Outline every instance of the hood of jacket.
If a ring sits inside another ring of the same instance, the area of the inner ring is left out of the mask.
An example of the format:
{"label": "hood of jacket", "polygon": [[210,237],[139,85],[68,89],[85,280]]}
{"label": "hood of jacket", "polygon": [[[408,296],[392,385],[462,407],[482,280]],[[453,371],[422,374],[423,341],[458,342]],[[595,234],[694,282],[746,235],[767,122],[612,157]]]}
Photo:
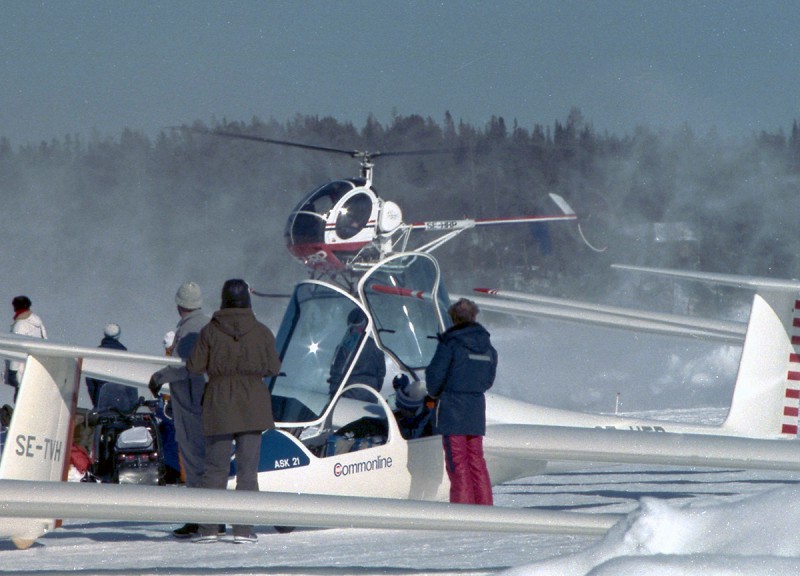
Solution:
{"label": "hood of jacket", "polygon": [[34,312],[28,310],[16,315],[11,325],[11,332],[28,336],[40,337],[45,339],[47,338],[43,320]]}
{"label": "hood of jacket", "polygon": [[257,327],[258,322],[251,308],[225,308],[214,312],[211,322],[219,331],[237,341]]}
{"label": "hood of jacket", "polygon": [[453,326],[446,331],[441,338],[446,342],[456,340],[471,352],[484,354],[491,348],[490,336],[489,332],[479,323],[466,323]]}

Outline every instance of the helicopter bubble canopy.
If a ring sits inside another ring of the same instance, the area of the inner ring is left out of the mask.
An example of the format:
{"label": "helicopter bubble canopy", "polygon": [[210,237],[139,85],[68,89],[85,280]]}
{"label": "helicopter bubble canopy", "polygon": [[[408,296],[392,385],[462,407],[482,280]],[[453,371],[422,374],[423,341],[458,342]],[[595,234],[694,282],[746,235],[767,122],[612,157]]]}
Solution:
{"label": "helicopter bubble canopy", "polygon": [[374,241],[377,234],[376,227],[381,203],[376,193],[368,184],[366,179],[358,178],[330,182],[316,189],[303,199],[289,215],[284,234],[288,249],[293,256],[315,271],[326,272],[341,270],[363,249]]}

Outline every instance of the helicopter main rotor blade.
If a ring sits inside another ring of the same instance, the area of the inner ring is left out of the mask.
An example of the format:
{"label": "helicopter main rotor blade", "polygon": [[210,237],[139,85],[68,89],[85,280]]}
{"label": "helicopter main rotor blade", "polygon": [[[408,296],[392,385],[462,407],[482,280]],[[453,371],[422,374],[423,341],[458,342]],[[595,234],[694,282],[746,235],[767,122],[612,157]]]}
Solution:
{"label": "helicopter main rotor blade", "polygon": [[205,130],[190,128],[191,131],[235,139],[240,139],[317,151],[344,154],[354,158],[362,159],[366,161],[382,156],[399,156],[445,154],[454,152],[450,149],[427,149],[400,151],[391,151],[383,152],[379,151],[373,152],[339,148],[309,144],[238,133],[214,130]]}
{"label": "helicopter main rotor blade", "polygon": [[345,154],[354,158],[361,154],[359,151],[349,150],[301,143],[245,134],[221,131],[191,129],[189,130],[209,135],[220,136],[235,139],[240,139],[286,146],[319,151]]}
{"label": "helicopter main rotor blade", "polygon": [[368,154],[368,158],[374,158],[380,156],[403,156],[424,155],[447,154],[454,153],[453,149],[442,148],[444,149],[422,149],[418,150],[396,151],[365,153]]}

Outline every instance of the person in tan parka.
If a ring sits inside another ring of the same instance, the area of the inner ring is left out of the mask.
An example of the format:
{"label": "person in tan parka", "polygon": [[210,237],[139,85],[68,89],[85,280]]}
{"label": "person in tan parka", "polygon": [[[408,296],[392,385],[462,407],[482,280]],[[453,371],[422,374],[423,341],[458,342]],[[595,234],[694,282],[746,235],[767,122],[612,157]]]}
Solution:
{"label": "person in tan parka", "polygon": [[[251,308],[249,287],[245,281],[233,278],[223,284],[221,308],[214,313],[210,322],[202,329],[187,364],[188,372],[209,375],[203,399],[203,431],[205,438],[205,468],[202,484],[204,488],[226,489],[230,463],[231,445],[235,443],[237,490],[258,491],[257,471],[263,430],[274,428],[270,391],[263,379],[279,372],[281,364],[275,345],[275,338],[269,328],[257,320]],[[258,541],[252,526],[234,525],[234,542],[250,543]],[[219,539],[217,524],[200,525],[196,542],[213,542]]]}

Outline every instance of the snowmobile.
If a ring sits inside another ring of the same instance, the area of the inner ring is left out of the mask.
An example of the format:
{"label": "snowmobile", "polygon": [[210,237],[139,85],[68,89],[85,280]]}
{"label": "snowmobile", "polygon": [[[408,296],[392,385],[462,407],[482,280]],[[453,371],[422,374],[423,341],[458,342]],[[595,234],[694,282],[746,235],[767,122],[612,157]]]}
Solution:
{"label": "snowmobile", "polygon": [[92,458],[91,476],[84,480],[107,483],[163,485],[165,481],[165,468],[159,422],[155,414],[158,407],[158,400],[146,401],[143,397],[139,397],[135,388],[114,383],[105,383],[100,392],[96,409],[89,414],[89,425],[95,428],[91,454]]}

